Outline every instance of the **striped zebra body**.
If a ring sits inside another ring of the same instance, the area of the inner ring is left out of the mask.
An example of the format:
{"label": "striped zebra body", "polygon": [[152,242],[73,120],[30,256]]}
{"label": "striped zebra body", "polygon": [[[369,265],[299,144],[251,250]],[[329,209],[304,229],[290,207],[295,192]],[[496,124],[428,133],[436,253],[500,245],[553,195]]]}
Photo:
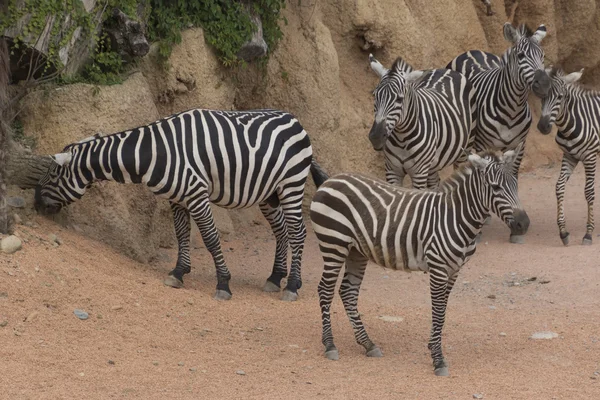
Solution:
{"label": "striped zebra body", "polygon": [[587,246],[592,243],[593,232],[595,227],[594,220],[593,205],[595,198],[595,175],[598,153],[600,149],[600,91],[587,89],[575,83],[580,79],[583,71],[571,73],[567,75],[560,69],[548,70],[551,80],[551,88],[548,96],[542,99],[542,114],[537,128],[544,134],[549,134],[553,123],[558,127],[556,142],[563,153],[561,170],[556,186],[557,208],[557,222],[561,239],[566,246],[569,242],[570,235],[566,228],[566,224],[564,212],[564,196],[566,184],[576,166],[580,161],[584,164],[586,180],[584,191],[588,207],[586,230],[582,243]]}
{"label": "striped zebra body", "polygon": [[514,149],[522,143],[521,152],[518,156],[514,172],[517,176],[523,154],[525,141],[532,121],[530,108],[527,101],[530,91],[542,98],[549,90],[549,79],[544,69],[544,52],[539,44],[546,34],[546,28],[541,24],[533,34],[522,24],[517,30],[507,22],[504,26],[504,37],[513,44],[501,58],[492,54],[475,50],[469,51],[458,56],[448,64],[447,68],[463,73],[470,81],[475,89],[477,116],[474,133],[474,145],[476,152],[488,149],[504,151]]}
{"label": "striped zebra body", "polygon": [[382,77],[375,91],[375,120],[369,136],[375,150],[383,150],[384,156],[387,182],[402,185],[406,175],[410,176],[414,188],[420,189],[437,187],[439,180],[439,171],[448,166],[464,160],[465,151],[471,150],[472,142],[471,132],[475,122],[475,100],[473,87],[462,74],[446,69],[440,69],[428,71],[413,71],[412,67],[401,59],[397,59],[389,71],[370,55],[371,68]]}
{"label": "striped zebra body", "polygon": [[223,257],[219,238],[209,203],[231,209],[245,208],[258,204],[272,228],[277,240],[274,268],[264,289],[273,291],[279,289],[281,279],[287,275],[287,250],[288,241],[292,251],[290,275],[283,299],[294,300],[301,285],[300,266],[306,230],[303,222],[301,210],[304,188],[312,157],[312,148],[307,134],[292,114],[273,110],[241,111],[221,111],[194,109],[165,118],[148,125],[103,137],[97,136],[67,146],[62,153],[54,156],[55,163],[42,180],[36,192],[36,205],[41,210],[50,213],[59,211],[61,207],[81,198],[87,187],[97,180],[110,180],[122,183],[139,183],[147,185],[153,193],[168,200],[172,208],[179,247],[178,262],[164,283],[179,288],[183,283],[183,275],[191,271],[189,248],[191,217],[198,226],[203,239],[214,260],[217,271],[217,299],[227,299],[231,297],[229,286],[230,274]]}
{"label": "striped zebra body", "polygon": [[338,352],[334,344],[331,328],[330,310],[336,284],[341,269],[345,264],[345,273],[340,289],[340,295],[354,330],[356,341],[367,349],[367,356],[381,356],[380,349],[368,338],[357,309],[358,293],[369,260],[387,268],[409,271],[427,271],[430,275],[433,323],[429,344],[436,374],[443,375],[448,373],[442,352],[441,337],[448,297],[461,267],[475,253],[476,245],[475,240],[487,215],[493,211],[511,228],[512,235],[522,235],[527,231],[529,220],[518,199],[516,178],[510,171],[517,154],[512,150],[500,156],[490,153],[469,156],[469,164],[441,183],[437,190],[406,189],[357,174],[341,174],[331,178],[318,188],[311,204],[311,219],[324,260],[324,271],[318,288],[323,322],[323,341],[328,359],[338,359]]}

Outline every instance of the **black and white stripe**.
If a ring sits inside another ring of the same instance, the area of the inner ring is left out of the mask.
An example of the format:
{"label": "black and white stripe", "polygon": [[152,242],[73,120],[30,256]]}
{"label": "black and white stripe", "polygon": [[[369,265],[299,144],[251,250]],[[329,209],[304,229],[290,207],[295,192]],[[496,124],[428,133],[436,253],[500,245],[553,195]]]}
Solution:
{"label": "black and white stripe", "polygon": [[307,134],[295,117],[288,113],[272,110],[242,111],[218,111],[194,109],[165,118],[148,125],[103,137],[97,136],[67,146],[62,153],[54,156],[55,162],[36,190],[36,208],[46,212],[58,212],[60,208],[82,197],[87,187],[96,180],[110,180],[122,183],[145,183],[153,193],[169,200],[172,208],[179,247],[178,262],[164,283],[177,288],[183,285],[183,275],[191,271],[189,242],[191,217],[198,226],[205,244],[215,262],[218,280],[216,298],[228,299],[232,296],[229,286],[230,274],[224,259],[209,203],[232,209],[249,207],[257,204],[270,224],[277,239],[275,260],[272,273],[264,289],[270,291],[279,290],[281,279],[287,276],[287,256],[288,240],[292,255],[290,273],[283,299],[295,300],[301,284],[300,266],[306,232],[301,210],[304,188],[312,157],[312,148]]}
{"label": "black and white stripe", "polygon": [[375,150],[384,150],[386,177],[387,182],[403,185],[404,177],[408,174],[411,178],[413,187],[419,189],[436,187],[439,183],[439,172],[445,167],[466,159],[465,155],[472,145],[471,132],[475,123],[475,93],[470,82],[460,73],[446,69],[440,69],[428,71],[416,71],[402,59],[398,58],[390,70],[385,69],[371,54],[369,57],[371,68],[382,78],[374,91],[374,103],[375,119],[369,135],[370,140]]}
{"label": "black and white stripe", "polygon": [[585,88],[576,83],[581,78],[583,71],[566,74],[559,68],[548,70],[551,81],[551,88],[547,96],[542,99],[542,114],[537,128],[544,134],[549,134],[554,123],[557,127],[556,143],[563,152],[561,171],[556,186],[557,208],[557,222],[561,239],[566,246],[569,242],[570,235],[567,230],[564,212],[564,197],[566,184],[576,166],[580,161],[584,164],[586,181],[584,191],[588,207],[586,231],[582,242],[585,246],[591,244],[595,225],[594,220],[593,205],[595,197],[595,175],[597,160],[597,155],[600,150],[600,91]]}
{"label": "black and white stripe", "polygon": [[528,230],[529,220],[519,201],[516,177],[510,172],[517,155],[513,150],[499,156],[491,153],[469,155],[469,163],[457,171],[434,190],[421,190],[407,189],[357,174],[340,174],[329,179],[317,189],[310,208],[310,215],[324,261],[324,271],[318,288],[323,324],[323,341],[328,359],[338,359],[331,329],[331,305],[339,273],[345,263],[345,273],[340,289],[340,295],[354,331],[356,341],[366,349],[368,356],[381,356],[380,350],[369,338],[361,321],[357,307],[359,289],[369,260],[387,268],[408,271],[425,271],[430,273],[433,324],[429,345],[436,375],[445,375],[449,373],[442,353],[441,338],[448,297],[461,267],[474,254],[476,246],[475,240],[487,215],[492,212],[499,216],[510,228],[513,235],[522,235]]}
{"label": "black and white stripe", "polygon": [[517,176],[522,159],[525,141],[532,121],[530,109],[527,101],[530,91],[540,97],[546,96],[550,85],[548,76],[544,68],[544,52],[540,44],[546,33],[546,28],[541,24],[533,34],[525,25],[515,28],[507,22],[504,26],[504,38],[513,44],[501,58],[492,54],[475,50],[469,51],[458,56],[448,64],[447,68],[463,73],[470,81],[475,89],[477,120],[474,132],[474,144],[476,152],[488,149],[504,151],[515,149],[519,144],[523,144],[514,165]]}

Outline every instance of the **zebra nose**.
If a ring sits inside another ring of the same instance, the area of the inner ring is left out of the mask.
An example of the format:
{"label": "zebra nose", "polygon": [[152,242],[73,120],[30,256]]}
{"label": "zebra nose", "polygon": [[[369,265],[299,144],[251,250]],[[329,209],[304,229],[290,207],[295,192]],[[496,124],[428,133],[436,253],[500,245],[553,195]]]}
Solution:
{"label": "zebra nose", "polygon": [[511,231],[511,234],[516,235],[524,235],[528,230],[530,224],[530,220],[527,214],[524,210],[519,209],[514,211],[513,215],[514,221]]}
{"label": "zebra nose", "polygon": [[535,95],[541,98],[546,97],[550,89],[550,79],[548,75],[545,70],[539,70],[535,72],[532,87],[532,89]]}
{"label": "zebra nose", "polygon": [[369,135],[369,139],[373,147],[377,152],[382,150],[386,140],[386,130],[385,121],[379,122],[375,121],[370,131]]}
{"label": "zebra nose", "polygon": [[545,115],[547,116],[542,116],[539,121],[537,127],[540,132],[541,133],[545,135],[549,134],[551,130],[550,115]]}

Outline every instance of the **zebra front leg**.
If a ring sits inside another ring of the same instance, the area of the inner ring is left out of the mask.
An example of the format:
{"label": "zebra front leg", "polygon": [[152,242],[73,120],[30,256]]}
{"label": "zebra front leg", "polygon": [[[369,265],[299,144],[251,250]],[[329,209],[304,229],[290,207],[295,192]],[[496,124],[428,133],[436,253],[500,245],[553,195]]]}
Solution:
{"label": "zebra front leg", "polygon": [[170,204],[173,216],[176,237],[178,244],[178,257],[176,265],[174,269],[170,271],[168,276],[164,281],[165,285],[176,288],[181,288],[183,285],[183,275],[189,273],[191,270],[190,253],[190,230],[191,228],[189,211],[183,206],[171,202]]}
{"label": "zebra front leg", "polygon": [[345,274],[339,292],[341,298],[347,315],[351,323],[357,343],[365,348],[367,357],[382,357],[382,351],[370,339],[367,334],[357,309],[358,296],[368,260],[354,249],[346,260]]}
{"label": "zebra front leg", "polygon": [[419,174],[415,174],[411,175],[412,188],[416,189],[421,190],[427,189],[428,183],[428,174],[426,173],[417,173]]}
{"label": "zebra front leg", "polygon": [[432,308],[432,327],[430,340],[428,346],[433,362],[435,376],[449,376],[448,365],[443,356],[441,339],[443,326],[445,321],[445,316],[447,303],[449,292],[448,286],[449,278],[445,270],[445,266],[433,264],[428,260],[430,277],[430,289]]}
{"label": "zebra front leg", "polygon": [[[518,180],[520,165],[522,161],[524,154],[525,144],[525,140],[519,145],[517,145],[517,155],[513,163],[512,172],[517,180]],[[520,244],[524,244],[525,240],[524,235],[516,235],[510,234],[509,239],[509,243]],[[491,216],[488,216],[488,219],[485,221],[489,224],[491,220]]]}
{"label": "zebra front leg", "polygon": [[285,218],[291,251],[291,260],[290,273],[282,296],[282,300],[287,301],[296,301],[298,297],[297,291],[302,287],[301,272],[301,264],[305,239],[307,234],[302,214],[302,208],[303,190],[298,194],[290,188],[290,199],[285,200],[281,200],[281,204]]}
{"label": "zebra front leg", "polygon": [[287,276],[287,265],[288,243],[289,245],[288,234],[285,219],[281,206],[279,204],[274,208],[266,202],[258,204],[263,215],[269,223],[276,238],[276,246],[275,257],[272,272],[262,289],[266,292],[279,292],[281,287],[281,280]]}
{"label": "zebra front leg", "polygon": [[[325,356],[331,360],[339,360],[339,353],[334,343],[331,325],[331,306],[335,292],[335,288],[340,271],[344,263],[345,254],[340,257],[340,254],[332,248],[321,245],[320,246],[324,262],[324,270],[318,288],[319,302],[322,315],[322,342],[325,347]],[[327,254],[329,250],[332,254]]]}
{"label": "zebra front leg", "polygon": [[229,287],[229,282],[231,275],[225,263],[221,247],[219,234],[215,225],[213,216],[207,196],[199,199],[194,203],[189,206],[190,213],[197,225],[201,234],[204,244],[211,254],[216,268],[217,281],[216,292],[214,298],[218,300],[228,300],[232,298],[232,293]]}
{"label": "zebra front leg", "polygon": [[564,196],[566,184],[568,181],[574,169],[578,162],[575,158],[565,153],[563,156],[560,174],[556,184],[557,212],[557,223],[559,230],[559,234],[562,241],[565,246],[569,244],[569,233],[566,229],[566,225],[564,211]]}
{"label": "zebra front leg", "polygon": [[592,245],[592,237],[594,229],[594,222],[593,205],[595,197],[595,191],[594,187],[595,183],[596,157],[595,152],[593,155],[585,159],[583,162],[585,170],[585,175],[586,179],[584,193],[585,191],[585,196],[588,206],[588,211],[586,229],[586,233],[582,241],[583,245]]}

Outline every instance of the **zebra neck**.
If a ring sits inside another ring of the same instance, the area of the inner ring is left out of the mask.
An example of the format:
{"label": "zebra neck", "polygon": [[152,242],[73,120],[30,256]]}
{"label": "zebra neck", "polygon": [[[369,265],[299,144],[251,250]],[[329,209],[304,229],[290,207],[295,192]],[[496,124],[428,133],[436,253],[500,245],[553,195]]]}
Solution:
{"label": "zebra neck", "polygon": [[457,209],[456,218],[457,224],[463,226],[474,226],[479,230],[490,211],[485,201],[486,191],[483,186],[483,179],[480,172],[468,167],[464,167],[453,174],[440,185],[440,190],[445,193],[444,200],[448,206]]}
{"label": "zebra neck", "polygon": [[137,145],[140,144],[144,136],[144,127],[134,130],[114,134],[102,137],[79,145],[81,154],[79,166],[82,175],[88,177],[90,181],[104,180],[122,183],[140,183],[139,174],[134,173],[139,169],[139,150]]}
{"label": "zebra neck", "polygon": [[511,107],[515,113],[524,109],[527,107],[527,99],[529,92],[527,85],[521,81],[517,70],[515,61],[509,60],[500,70],[498,83],[496,93],[503,105]]}

